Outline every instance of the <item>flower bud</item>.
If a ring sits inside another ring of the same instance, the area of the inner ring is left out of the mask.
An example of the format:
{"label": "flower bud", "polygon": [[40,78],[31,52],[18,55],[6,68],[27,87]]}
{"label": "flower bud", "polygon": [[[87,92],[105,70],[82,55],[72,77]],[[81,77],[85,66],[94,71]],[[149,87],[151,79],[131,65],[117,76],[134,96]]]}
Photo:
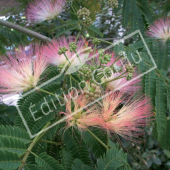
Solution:
{"label": "flower bud", "polygon": [[92,42],[94,45],[99,45],[100,44],[100,40],[96,38],[94,38]]}
{"label": "flower bud", "polygon": [[76,52],[77,48],[78,48],[76,44],[73,42],[72,41],[69,45],[70,51],[72,52]]}
{"label": "flower bud", "polygon": [[133,74],[132,73],[128,73],[127,77],[127,81],[131,80],[133,76]]}
{"label": "flower bud", "polygon": [[83,19],[89,16],[90,15],[90,11],[86,8],[85,7],[83,8],[78,10],[77,14],[78,16],[78,18]]}
{"label": "flower bud", "polygon": [[91,18],[87,17],[82,21],[82,23],[84,26],[88,26],[92,25],[93,22]]}
{"label": "flower bud", "polygon": [[130,73],[134,73],[134,69],[133,65],[126,65],[125,67],[127,72]]}
{"label": "flower bud", "polygon": [[125,51],[120,51],[118,54],[118,56],[122,58],[127,57],[127,55]]}
{"label": "flower bud", "polygon": [[114,8],[118,8],[118,6],[119,4],[117,0],[108,0],[107,3],[110,7]]}
{"label": "flower bud", "polygon": [[67,53],[65,52],[69,50],[65,47],[61,48],[63,47],[59,47],[59,49],[58,54],[61,55]]}

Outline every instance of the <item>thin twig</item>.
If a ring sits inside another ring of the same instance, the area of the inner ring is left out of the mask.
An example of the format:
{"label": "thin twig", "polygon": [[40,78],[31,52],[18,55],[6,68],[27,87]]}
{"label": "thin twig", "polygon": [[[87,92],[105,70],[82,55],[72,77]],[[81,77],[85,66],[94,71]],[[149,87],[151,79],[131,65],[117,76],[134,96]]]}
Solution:
{"label": "thin twig", "polygon": [[[26,162],[28,157],[31,152],[31,151],[36,144],[37,144],[40,139],[41,141],[41,138],[45,135],[47,131],[45,131],[45,132],[35,137],[28,148],[27,151],[24,156],[21,162],[21,164],[19,168],[18,169],[18,170],[22,170],[22,169]],[[44,129],[50,125],[52,123],[50,122],[49,122],[44,126],[43,130]]]}
{"label": "thin twig", "polygon": [[18,25],[14,23],[10,22],[0,19],[0,25],[6,26],[6,27],[14,29],[29,36],[30,36],[43,41],[51,41],[53,40],[49,38],[36,32],[20,26],[21,25]]}
{"label": "thin twig", "polygon": [[100,140],[91,130],[87,129],[88,132],[99,142],[102,146],[106,148],[106,150],[109,150],[109,147]]}
{"label": "thin twig", "polygon": [[53,142],[55,141],[50,141],[42,139],[41,138],[41,142],[43,142],[56,145],[56,146],[61,145],[61,143]]}

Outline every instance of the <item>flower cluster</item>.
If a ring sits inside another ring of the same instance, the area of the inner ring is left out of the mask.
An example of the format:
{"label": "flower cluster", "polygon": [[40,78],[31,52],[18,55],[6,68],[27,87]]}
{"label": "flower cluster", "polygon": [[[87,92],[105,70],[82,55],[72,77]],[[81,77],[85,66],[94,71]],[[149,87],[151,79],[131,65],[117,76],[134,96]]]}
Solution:
{"label": "flower cluster", "polygon": [[[80,130],[85,130],[90,126],[95,126],[95,121],[97,115],[97,117],[99,116],[97,110],[98,112],[97,107],[96,109],[94,105],[94,107],[88,110],[86,110],[86,106],[89,102],[85,96],[84,95],[80,95],[76,97],[73,95],[75,95],[72,91],[68,96],[67,94],[66,108],[66,112],[61,112],[61,114],[68,116],[67,120],[66,118],[67,128],[72,127],[76,127]],[[70,96],[74,96],[73,98]],[[82,109],[83,108],[85,109]]]}
{"label": "flower cluster", "polygon": [[[66,103],[66,111],[61,113],[68,117],[66,120],[67,128],[74,127],[78,128],[81,131],[85,131],[92,127],[97,127],[105,130],[111,134],[116,134],[121,136],[128,140],[133,140],[138,141],[138,137],[143,136],[143,127],[149,124],[153,115],[152,114],[152,109],[150,101],[147,97],[133,98],[134,93],[140,90],[140,86],[137,85],[140,80],[136,80],[128,83],[129,79],[129,74],[135,75],[135,66],[126,64],[125,63],[124,68],[121,62],[121,58],[127,57],[125,51],[120,51],[117,56],[113,53],[108,53],[101,50],[89,53],[90,60],[87,61],[79,71],[81,78],[86,81],[86,86],[84,87],[83,94],[79,94],[77,98],[73,98],[69,97],[73,94],[67,96],[68,101]],[[99,82],[99,86],[92,78],[91,74],[94,73],[95,67],[98,70],[96,74],[100,83]],[[122,86],[126,84],[126,86]]]}
{"label": "flower cluster", "polygon": [[[108,130],[117,134],[125,138],[130,140],[134,137],[135,138],[143,135],[143,131],[142,128],[149,122],[152,115],[151,112],[152,107],[151,109],[150,101],[146,98],[145,97],[138,99],[130,99],[123,93],[111,93],[103,99],[103,104],[101,110],[101,114],[100,116],[97,120],[101,128]],[[123,106],[120,105],[123,104]]]}
{"label": "flower cluster", "polygon": [[[60,113],[69,117],[66,120],[67,124],[67,128],[72,127],[77,127],[80,131],[84,131],[91,127],[97,127],[106,130],[107,132],[114,133],[123,137],[128,140],[134,140],[138,141],[137,138],[143,135],[143,127],[147,125],[151,121],[152,113],[151,115],[152,108],[150,102],[150,100],[145,97],[136,100],[128,97],[125,93],[119,92],[112,93],[105,93],[106,97],[103,97],[102,101],[92,105],[88,108],[86,108],[90,101],[84,95],[80,95],[75,99],[71,100],[69,96],[69,100],[66,104],[66,113]],[[73,101],[74,105],[72,108],[72,102]]]}
{"label": "flower cluster", "polygon": [[40,80],[40,75],[44,72],[48,65],[48,61],[46,57],[43,56],[38,47],[34,47],[36,48],[31,48],[27,51],[25,51],[25,48],[18,48],[20,49],[15,51],[15,57],[11,54],[8,55],[8,57],[3,57],[3,62],[4,60],[5,65],[0,67],[0,75],[2,76],[0,80],[0,93],[17,93],[21,92],[26,91],[36,86]]}
{"label": "flower cluster", "polygon": [[83,25],[88,26],[92,25],[93,22],[91,18],[90,17],[90,11],[88,9],[84,8],[80,9],[79,9],[77,13],[78,17],[81,21]]}
{"label": "flower cluster", "polygon": [[165,43],[169,38],[170,40],[170,19],[168,18],[163,18],[156,20],[150,27],[148,33],[147,31],[147,35],[156,39],[160,40]]}
{"label": "flower cluster", "polygon": [[85,62],[88,57],[90,51],[88,47],[85,46],[85,41],[83,40],[79,40],[76,44],[76,38],[74,37],[70,37],[67,39],[63,37],[59,38],[61,39],[55,40],[44,46],[42,50],[44,55],[45,56],[46,56],[51,64],[54,65],[58,66],[58,68],[63,69],[61,68],[69,67],[69,68],[68,72],[70,73],[74,72],[82,66]]}
{"label": "flower cluster", "polygon": [[[0,93],[18,93],[29,90],[37,86],[41,79],[42,75],[46,70],[47,66],[50,65],[59,69],[73,67],[73,72],[69,73],[69,80],[73,85],[72,81],[77,82],[81,81],[86,83],[81,90],[76,93],[72,91],[64,96],[66,110],[60,113],[61,116],[66,116],[67,128],[73,127],[77,127],[79,130],[84,131],[91,127],[96,127],[104,129],[112,134],[113,133],[117,134],[129,140],[133,139],[142,135],[142,128],[147,125],[152,116],[151,111],[152,108],[150,102],[146,97],[138,98],[133,97],[136,92],[141,88],[137,85],[140,80],[132,81],[129,84],[129,74],[131,74],[131,78],[136,74],[135,67],[126,63],[122,63],[122,58],[127,57],[125,51],[120,51],[117,55],[113,52],[104,52],[102,48],[98,50],[91,47],[88,47],[84,39],[76,39],[75,37],[61,38],[48,43],[40,48],[36,47],[36,49],[30,48],[29,52],[26,52],[24,48],[21,48],[15,52],[15,56],[10,55],[4,58],[5,65],[0,68],[0,74],[4,77],[0,79]],[[92,42],[95,44],[95,48],[100,42],[96,39]],[[75,70],[78,65],[81,68],[76,72]],[[65,75],[66,83],[67,81],[67,75]],[[65,86],[69,88],[69,83]]]}
{"label": "flower cluster", "polygon": [[27,18],[30,23],[40,23],[46,20],[50,20],[56,17],[63,11],[63,7],[65,6],[66,0],[37,0],[29,3],[26,13]]}
{"label": "flower cluster", "polygon": [[118,6],[119,4],[117,0],[108,0],[107,3],[110,7],[114,8],[118,8]]}

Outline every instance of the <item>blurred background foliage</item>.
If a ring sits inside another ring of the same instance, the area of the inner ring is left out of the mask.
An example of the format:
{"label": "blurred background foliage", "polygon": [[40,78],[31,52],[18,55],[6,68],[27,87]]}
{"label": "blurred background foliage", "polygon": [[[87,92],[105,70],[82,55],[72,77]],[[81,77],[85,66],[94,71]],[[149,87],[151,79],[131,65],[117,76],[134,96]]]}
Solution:
{"label": "blurred background foliage", "polygon": [[[64,12],[57,18],[51,21],[46,21],[36,25],[29,25],[25,17],[25,9],[27,5],[31,0],[12,0],[7,4],[5,0],[1,0],[0,14],[1,18],[28,28],[51,38],[56,38],[65,35],[82,35],[86,38],[93,37],[112,39],[116,40],[126,35],[135,30],[140,29],[144,36],[148,27],[155,19],[163,17],[170,17],[170,0],[119,0],[119,6],[116,10],[107,6],[107,0],[73,0],[68,3]],[[155,169],[159,170],[165,169],[170,170],[170,137],[167,140],[167,145],[165,141],[161,142],[155,129],[157,128],[153,122],[153,126],[146,130],[145,136],[146,140],[140,144],[136,144],[132,142],[127,142],[122,139],[122,144],[124,151],[128,153],[128,159],[131,166],[135,169],[143,170],[148,169]],[[8,51],[21,45],[28,45],[33,42],[38,42],[40,41],[12,29],[10,29],[0,25],[0,55],[4,54]],[[11,106],[9,107],[4,104],[0,104],[0,124],[6,125],[7,124],[13,125],[16,113],[15,107]],[[93,21],[93,24],[89,26],[83,26],[77,16],[77,12],[81,7],[85,7],[91,11],[90,17]],[[153,72],[144,78],[147,80],[149,76],[153,78],[149,80],[149,84],[153,84],[154,88],[149,87],[144,79],[145,86],[143,87],[151,89],[148,94],[152,95],[153,100],[156,92],[153,90],[157,89],[155,81],[156,78]],[[170,136],[170,121],[167,118],[166,127],[167,133],[162,135],[161,138],[165,138],[165,134]],[[167,108],[165,108],[166,116],[169,117],[169,112]],[[155,52],[155,46],[152,46],[152,52]],[[166,101],[170,111],[170,106],[169,101]],[[166,71],[163,75],[167,76],[167,69]],[[162,49],[159,44],[160,53]],[[147,92],[145,88],[143,92]],[[156,53],[155,60],[157,55]],[[157,60],[159,62],[158,57]]]}

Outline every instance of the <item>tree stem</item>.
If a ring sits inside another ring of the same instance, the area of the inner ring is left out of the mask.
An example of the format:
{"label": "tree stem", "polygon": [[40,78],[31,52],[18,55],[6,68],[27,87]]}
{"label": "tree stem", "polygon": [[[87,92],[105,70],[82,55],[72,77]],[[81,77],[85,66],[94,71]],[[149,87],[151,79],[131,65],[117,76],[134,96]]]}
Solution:
{"label": "tree stem", "polygon": [[38,89],[38,90],[50,95],[54,96],[57,97],[55,96],[59,97],[59,98],[64,100],[64,98],[60,96],[47,91],[42,89]]}
{"label": "tree stem", "polygon": [[51,41],[53,40],[45,36],[33,31],[26,28],[22,27],[21,26],[14,23],[13,23],[0,19],[0,25],[6,26],[6,27],[15,29],[16,30],[27,35],[43,41]]}
{"label": "tree stem", "polygon": [[[22,162],[19,168],[18,169],[18,170],[22,170],[23,167],[32,149],[37,143],[46,133],[46,131],[42,133],[35,137],[28,148],[26,153],[23,158],[21,162]],[[44,129],[50,125],[51,123],[52,122],[48,122],[44,127],[43,129]]]}
{"label": "tree stem", "polygon": [[[126,76],[123,76],[125,74],[128,72],[126,71],[117,77],[110,80],[106,81],[104,83],[102,83],[102,86],[103,84],[106,84],[111,82],[126,77]],[[123,76],[123,77],[122,76]]]}
{"label": "tree stem", "polygon": [[62,144],[60,143],[58,143],[53,141],[43,140],[42,138],[41,142],[43,142],[56,145],[57,146]]}

